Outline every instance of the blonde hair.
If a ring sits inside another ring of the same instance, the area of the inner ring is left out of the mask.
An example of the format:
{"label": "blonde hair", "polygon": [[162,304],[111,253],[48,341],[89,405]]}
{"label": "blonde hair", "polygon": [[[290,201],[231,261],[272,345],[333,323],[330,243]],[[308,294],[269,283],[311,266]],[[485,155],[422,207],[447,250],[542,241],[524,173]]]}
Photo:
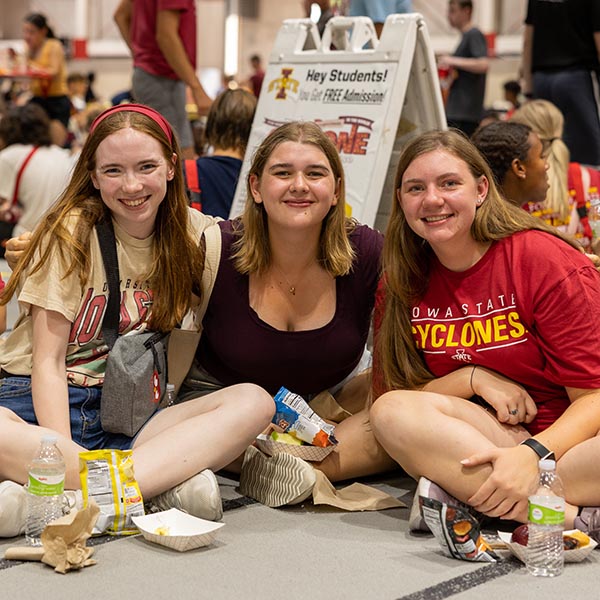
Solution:
{"label": "blonde hair", "polygon": [[562,220],[566,220],[571,212],[570,195],[568,185],[569,151],[562,139],[564,123],[563,113],[551,102],[542,99],[528,101],[513,113],[511,120],[528,125],[540,138],[545,148],[548,148],[547,158],[548,168],[547,172],[549,184],[545,204],[554,213],[558,214]]}
{"label": "blonde hair", "polygon": [[[61,257],[66,270],[64,278],[76,271],[83,291],[90,269],[90,238],[93,227],[102,218],[109,217],[110,213],[93,184],[91,174],[96,169],[96,151],[101,142],[113,133],[128,127],[146,134],[159,141],[165,159],[175,170],[174,179],[168,182],[165,198],[159,206],[155,222],[153,260],[147,272],[139,275],[150,282],[150,288],[153,292],[153,303],[149,321],[149,328],[159,331],[169,331],[179,322],[191,304],[192,292],[200,293],[201,276],[204,260],[203,251],[192,237],[187,199],[180,162],[173,163],[173,154],[180,156],[179,146],[175,137],[170,142],[164,129],[149,115],[124,109],[104,117],[91,132],[82,149],[71,179],[65,191],[35,229],[31,242],[14,271],[0,299],[0,304],[6,304],[18,288],[22,277],[43,269],[54,253]],[[74,230],[70,231],[66,224],[75,216],[76,222]]]}
{"label": "blonde hair", "polygon": [[411,141],[401,155],[396,172],[392,210],[385,236],[383,254],[383,264],[386,287],[385,309],[381,327],[376,340],[383,370],[384,383],[387,389],[407,389],[419,387],[433,378],[414,342],[410,317],[412,307],[425,293],[429,283],[430,266],[433,252],[429,244],[409,227],[395,192],[400,190],[404,173],[410,164],[421,155],[437,150],[442,150],[465,162],[474,178],[486,177],[489,183],[488,195],[482,205],[477,208],[471,230],[472,238],[478,242],[491,242],[505,238],[519,231],[537,230],[546,232],[577,248],[576,243],[568,239],[548,225],[517,207],[503,200],[494,181],[489,165],[476,148],[462,133],[456,130],[427,132]]}
{"label": "blonde hair", "polygon": [[337,150],[330,138],[314,122],[301,122],[297,121],[285,124],[270,132],[255,152],[247,180],[247,199],[244,211],[240,219],[234,221],[234,230],[239,237],[233,244],[233,258],[236,269],[242,274],[262,273],[268,269],[271,263],[271,251],[268,232],[268,219],[264,204],[254,202],[249,179],[254,175],[260,180],[267,162],[274,150],[281,144],[288,141],[313,145],[323,152],[329,162],[338,191],[337,204],[331,207],[323,222],[320,238],[318,261],[333,277],[346,275],[351,269],[355,254],[347,235],[356,227],[356,222],[345,217],[345,187],[343,167]]}

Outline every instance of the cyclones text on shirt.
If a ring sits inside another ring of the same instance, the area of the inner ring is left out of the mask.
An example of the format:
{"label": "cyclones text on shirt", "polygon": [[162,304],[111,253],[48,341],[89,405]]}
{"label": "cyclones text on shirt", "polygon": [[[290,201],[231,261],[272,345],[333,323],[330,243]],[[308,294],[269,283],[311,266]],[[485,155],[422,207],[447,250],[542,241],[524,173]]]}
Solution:
{"label": "cyclones text on shirt", "polygon": [[413,336],[418,349],[427,354],[445,354],[458,361],[471,362],[473,352],[483,352],[523,343],[528,340],[528,331],[517,310],[514,294],[486,298],[474,303],[465,303],[455,306],[426,306],[422,304],[413,307],[411,319]]}

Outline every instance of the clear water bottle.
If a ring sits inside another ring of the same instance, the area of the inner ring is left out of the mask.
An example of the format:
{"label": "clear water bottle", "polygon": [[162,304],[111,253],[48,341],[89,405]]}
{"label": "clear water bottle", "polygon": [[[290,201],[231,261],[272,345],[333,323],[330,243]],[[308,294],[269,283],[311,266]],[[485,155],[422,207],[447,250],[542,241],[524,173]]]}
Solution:
{"label": "clear water bottle", "polygon": [[529,515],[527,557],[526,565],[529,572],[533,575],[551,577],[561,575],[564,565],[563,529],[564,523],[565,503],[562,483],[556,472],[556,465],[555,460],[539,460],[539,481],[537,489],[533,495],[529,497]]}
{"label": "clear water bottle", "polygon": [[591,187],[589,191],[590,207],[588,213],[588,221],[594,237],[594,241],[600,239],[600,196],[596,187]]}
{"label": "clear water bottle", "polygon": [[27,508],[25,533],[27,544],[33,546],[41,546],[41,533],[47,524],[63,515],[64,498],[65,462],[62,454],[57,445],[57,435],[48,434],[43,436],[39,450],[29,466],[29,473],[27,489]]}

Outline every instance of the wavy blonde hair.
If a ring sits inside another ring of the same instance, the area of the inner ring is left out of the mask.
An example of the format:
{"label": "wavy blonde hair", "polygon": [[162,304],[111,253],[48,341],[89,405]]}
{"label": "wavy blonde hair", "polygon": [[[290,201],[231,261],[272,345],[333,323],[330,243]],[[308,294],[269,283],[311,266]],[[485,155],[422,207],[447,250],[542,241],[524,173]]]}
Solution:
{"label": "wavy blonde hair", "polygon": [[268,217],[263,203],[254,202],[249,178],[254,175],[260,180],[267,162],[274,150],[281,144],[288,141],[314,145],[325,155],[331,167],[334,179],[337,183],[338,195],[337,204],[331,207],[323,222],[320,238],[318,261],[333,277],[346,275],[351,269],[355,254],[347,235],[356,227],[356,222],[345,217],[345,184],[343,167],[337,149],[329,137],[313,122],[294,121],[283,125],[270,132],[255,152],[247,180],[247,199],[244,211],[240,219],[234,221],[234,230],[239,237],[233,244],[233,258],[236,269],[243,274],[266,272],[271,263],[271,251],[268,230]]}
{"label": "wavy blonde hair", "polygon": [[[101,142],[109,136],[125,128],[131,128],[150,136],[158,141],[168,164],[175,168],[175,176],[167,185],[165,198],[159,207],[155,222],[153,260],[147,272],[139,275],[149,281],[153,296],[153,303],[148,326],[155,331],[170,331],[181,319],[191,304],[192,290],[199,294],[204,256],[201,247],[193,240],[182,169],[180,161],[173,163],[173,154],[181,156],[177,140],[170,141],[165,132],[150,116],[136,112],[124,110],[106,116],[91,132],[84,145],[67,188],[34,230],[31,242],[19,261],[0,299],[0,304],[6,304],[19,287],[21,279],[29,272],[34,273],[43,269],[54,253],[58,254],[66,268],[64,278],[76,271],[83,291],[90,269],[90,235],[95,224],[110,213],[93,184],[90,174],[96,169],[96,151]],[[72,232],[67,226],[74,217],[77,222]]]}
{"label": "wavy blonde hair", "polygon": [[547,152],[547,162],[549,166],[547,172],[549,184],[545,204],[563,220],[567,219],[571,212],[571,207],[568,183],[568,172],[570,157],[568,149],[562,139],[564,124],[564,118],[562,112],[552,103],[546,100],[536,99],[527,102],[513,113],[511,120],[527,125],[539,136]]}
{"label": "wavy blonde hair", "polygon": [[383,371],[384,384],[387,389],[413,389],[421,386],[433,378],[414,342],[410,317],[411,309],[423,296],[429,284],[430,268],[433,252],[429,244],[409,227],[396,194],[400,189],[404,173],[410,164],[421,155],[437,150],[442,150],[465,162],[474,178],[486,177],[489,183],[488,195],[482,205],[477,208],[471,231],[472,238],[479,242],[490,242],[500,240],[520,231],[537,230],[551,234],[578,249],[577,244],[562,235],[555,229],[517,207],[503,200],[494,181],[489,165],[476,148],[462,133],[456,130],[427,132],[411,141],[401,155],[396,172],[392,210],[385,236],[383,254],[383,264],[386,287],[385,309],[381,326],[376,341]]}

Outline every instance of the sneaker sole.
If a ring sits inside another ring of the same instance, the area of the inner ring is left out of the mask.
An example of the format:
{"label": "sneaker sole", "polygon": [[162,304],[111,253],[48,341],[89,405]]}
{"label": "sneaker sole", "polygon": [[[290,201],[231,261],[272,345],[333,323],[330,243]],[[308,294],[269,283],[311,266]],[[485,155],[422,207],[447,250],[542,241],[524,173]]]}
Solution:
{"label": "sneaker sole", "polygon": [[409,531],[418,531],[429,532],[430,530],[422,516],[420,501],[420,495],[426,495],[426,487],[428,487],[429,482],[426,478],[421,477],[418,482],[413,499],[409,515]]}
{"label": "sneaker sole", "polygon": [[313,468],[304,461],[289,454],[280,453],[273,457],[268,457],[254,447],[250,447],[246,452],[241,472],[239,489],[242,494],[252,498],[269,507],[277,507],[290,504],[298,504],[309,497],[316,481],[316,476]]}
{"label": "sneaker sole", "polygon": [[222,503],[218,481],[215,474],[211,470],[207,469],[201,473],[207,478],[210,483],[211,487],[210,499],[212,502],[206,506],[205,516],[201,517],[207,520],[218,521],[222,519],[223,515]]}

